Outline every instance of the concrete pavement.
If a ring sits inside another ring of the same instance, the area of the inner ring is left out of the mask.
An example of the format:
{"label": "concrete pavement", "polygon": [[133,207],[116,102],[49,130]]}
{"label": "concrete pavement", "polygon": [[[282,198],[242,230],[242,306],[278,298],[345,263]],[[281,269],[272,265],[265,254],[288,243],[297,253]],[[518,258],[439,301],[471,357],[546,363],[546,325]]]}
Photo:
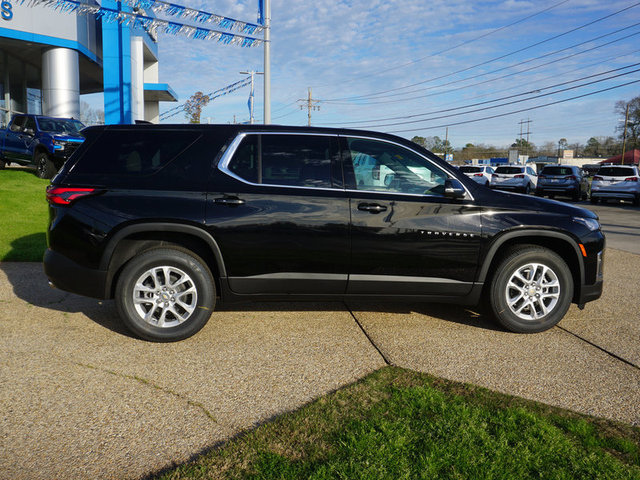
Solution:
{"label": "concrete pavement", "polygon": [[560,326],[542,334],[521,335],[504,332],[483,316],[461,307],[420,304],[403,305],[311,304],[255,304],[215,312],[207,326],[196,337],[172,344],[154,344],[132,338],[120,327],[113,302],[102,302],[48,289],[40,264],[0,263],[0,335],[4,344],[0,352],[0,478],[137,478],[188,458],[253,426],[358,379],[386,364],[379,350],[392,364],[486,387],[594,415],[640,424],[640,330],[636,288],[640,277],[640,256],[610,249],[606,252],[605,293],[603,300],[589,304],[583,312],[573,307]]}

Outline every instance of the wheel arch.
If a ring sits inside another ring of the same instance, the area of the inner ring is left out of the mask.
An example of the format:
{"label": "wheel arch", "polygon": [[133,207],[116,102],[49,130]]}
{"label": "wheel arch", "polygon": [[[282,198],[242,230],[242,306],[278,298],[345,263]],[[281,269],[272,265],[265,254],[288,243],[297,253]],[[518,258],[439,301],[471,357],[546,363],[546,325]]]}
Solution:
{"label": "wheel arch", "polygon": [[214,278],[218,292],[223,291],[219,282],[221,278],[226,278],[226,270],[220,249],[214,238],[207,232],[195,226],[180,224],[154,222],[132,225],[125,227],[116,233],[109,241],[101,259],[100,269],[108,272],[105,290],[107,298],[113,298],[115,286],[122,271],[127,262],[136,255],[154,248],[175,246],[187,249],[202,258],[209,268]]}
{"label": "wheel arch", "polygon": [[571,271],[574,282],[574,292],[572,301],[576,302],[579,297],[584,277],[584,265],[579,247],[576,241],[566,233],[544,230],[527,230],[516,232],[508,232],[503,234],[492,243],[478,274],[478,281],[483,283],[486,288],[490,283],[493,272],[506,253],[515,245],[535,245],[547,248],[561,256]]}

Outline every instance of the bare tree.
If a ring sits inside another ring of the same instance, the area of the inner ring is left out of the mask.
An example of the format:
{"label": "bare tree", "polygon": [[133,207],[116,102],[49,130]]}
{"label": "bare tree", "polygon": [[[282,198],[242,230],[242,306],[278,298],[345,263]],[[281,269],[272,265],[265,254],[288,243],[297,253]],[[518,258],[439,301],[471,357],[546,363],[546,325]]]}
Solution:
{"label": "bare tree", "polygon": [[199,91],[192,95],[187,101],[184,106],[184,110],[189,118],[190,123],[194,123],[199,124],[202,110],[210,101],[210,97]]}

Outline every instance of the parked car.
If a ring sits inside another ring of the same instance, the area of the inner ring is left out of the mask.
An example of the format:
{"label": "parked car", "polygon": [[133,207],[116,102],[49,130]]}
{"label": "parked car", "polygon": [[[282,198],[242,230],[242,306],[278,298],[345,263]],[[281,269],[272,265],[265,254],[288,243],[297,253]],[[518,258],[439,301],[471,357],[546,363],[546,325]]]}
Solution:
{"label": "parked car", "polygon": [[523,193],[528,194],[537,187],[537,176],[535,172],[531,167],[518,165],[497,166],[491,178],[490,187],[496,189],[517,191]]}
{"label": "parked car", "polygon": [[19,114],[14,116],[5,131],[0,130],[0,170],[12,163],[29,166],[35,166],[38,177],[51,179],[65,162],[85,139],[80,132],[84,127],[83,123],[71,118],[56,118],[37,115],[27,115]]}
{"label": "parked car", "polygon": [[[44,269],[51,283],[61,289],[96,298],[113,298],[124,324],[136,335],[152,341],[174,341],[191,336],[204,326],[219,299],[224,302],[263,300],[359,300],[432,301],[474,305],[485,299],[500,324],[515,332],[539,332],[559,323],[572,302],[581,306],[601,296],[604,237],[595,214],[586,209],[534,197],[525,197],[483,188],[432,153],[405,139],[369,131],[262,125],[133,125],[86,128],[86,141],[52,181],[47,191],[50,213]],[[354,164],[367,156],[375,160],[375,168],[358,170]]]}
{"label": "parked car", "polygon": [[588,193],[588,183],[580,168],[576,166],[560,165],[545,165],[538,175],[538,179],[536,189],[536,195],[541,196],[548,196],[552,198],[556,195],[566,196],[571,197],[573,201],[586,200]]}
{"label": "parked car", "polygon": [[596,203],[600,200],[614,199],[625,200],[631,200],[635,206],[640,206],[640,173],[637,166],[627,165],[609,165],[607,166],[602,166],[592,180],[590,197],[591,203]]}
{"label": "parked car", "polygon": [[474,181],[488,187],[490,186],[491,176],[494,172],[494,168],[490,166],[468,166],[467,165],[459,167],[459,170]]}

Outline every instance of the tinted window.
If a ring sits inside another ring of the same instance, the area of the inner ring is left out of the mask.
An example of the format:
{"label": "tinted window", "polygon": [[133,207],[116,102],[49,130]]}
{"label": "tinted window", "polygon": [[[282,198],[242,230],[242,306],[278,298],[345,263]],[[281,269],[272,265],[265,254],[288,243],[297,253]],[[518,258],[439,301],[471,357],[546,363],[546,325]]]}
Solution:
{"label": "tinted window", "polygon": [[35,133],[36,129],[36,124],[34,119],[30,117],[26,117],[26,119],[25,123],[23,127],[23,130],[30,129],[34,131]]}
{"label": "tinted window", "polygon": [[635,172],[633,168],[617,167],[602,167],[598,170],[597,175],[606,176],[612,176],[625,177],[634,176]]}
{"label": "tinted window", "polygon": [[20,132],[25,121],[26,117],[22,116],[18,116],[13,119],[13,120],[11,124],[10,129],[12,132]]}
{"label": "tinted window", "polygon": [[495,173],[500,174],[519,174],[523,173],[523,167],[497,167],[495,171]]}
{"label": "tinted window", "polygon": [[244,180],[253,183],[260,184],[328,188],[332,187],[331,175],[332,169],[332,159],[337,159],[337,137],[327,136],[275,134],[263,134],[261,135],[247,135],[243,140],[228,165],[228,170]]}
{"label": "tinted window", "polygon": [[444,195],[444,184],[447,177],[446,173],[415,153],[400,146],[375,140],[352,138],[348,138],[347,142],[355,177],[356,188],[360,190],[415,194]]}
{"label": "tinted window", "polygon": [[464,173],[480,173],[482,172],[482,168],[481,167],[467,166],[462,166],[461,168],[460,166],[460,171]]}
{"label": "tinted window", "polygon": [[213,159],[221,147],[221,140],[213,142],[204,137],[198,141],[202,133],[195,131],[156,130],[152,131],[134,130],[107,130],[100,133],[95,141],[89,140],[90,145],[81,149],[76,163],[69,170],[68,178],[73,182],[127,188],[131,187],[138,188],[173,190],[204,190],[208,177],[209,169]]}
{"label": "tinted window", "polygon": [[78,135],[85,126],[79,121],[72,119],[39,118],[38,123],[42,131],[54,133],[69,134]]}
{"label": "tinted window", "polygon": [[551,167],[544,167],[541,173],[545,175],[560,176],[565,176],[574,175],[573,169],[569,167],[562,167],[555,166]]}

